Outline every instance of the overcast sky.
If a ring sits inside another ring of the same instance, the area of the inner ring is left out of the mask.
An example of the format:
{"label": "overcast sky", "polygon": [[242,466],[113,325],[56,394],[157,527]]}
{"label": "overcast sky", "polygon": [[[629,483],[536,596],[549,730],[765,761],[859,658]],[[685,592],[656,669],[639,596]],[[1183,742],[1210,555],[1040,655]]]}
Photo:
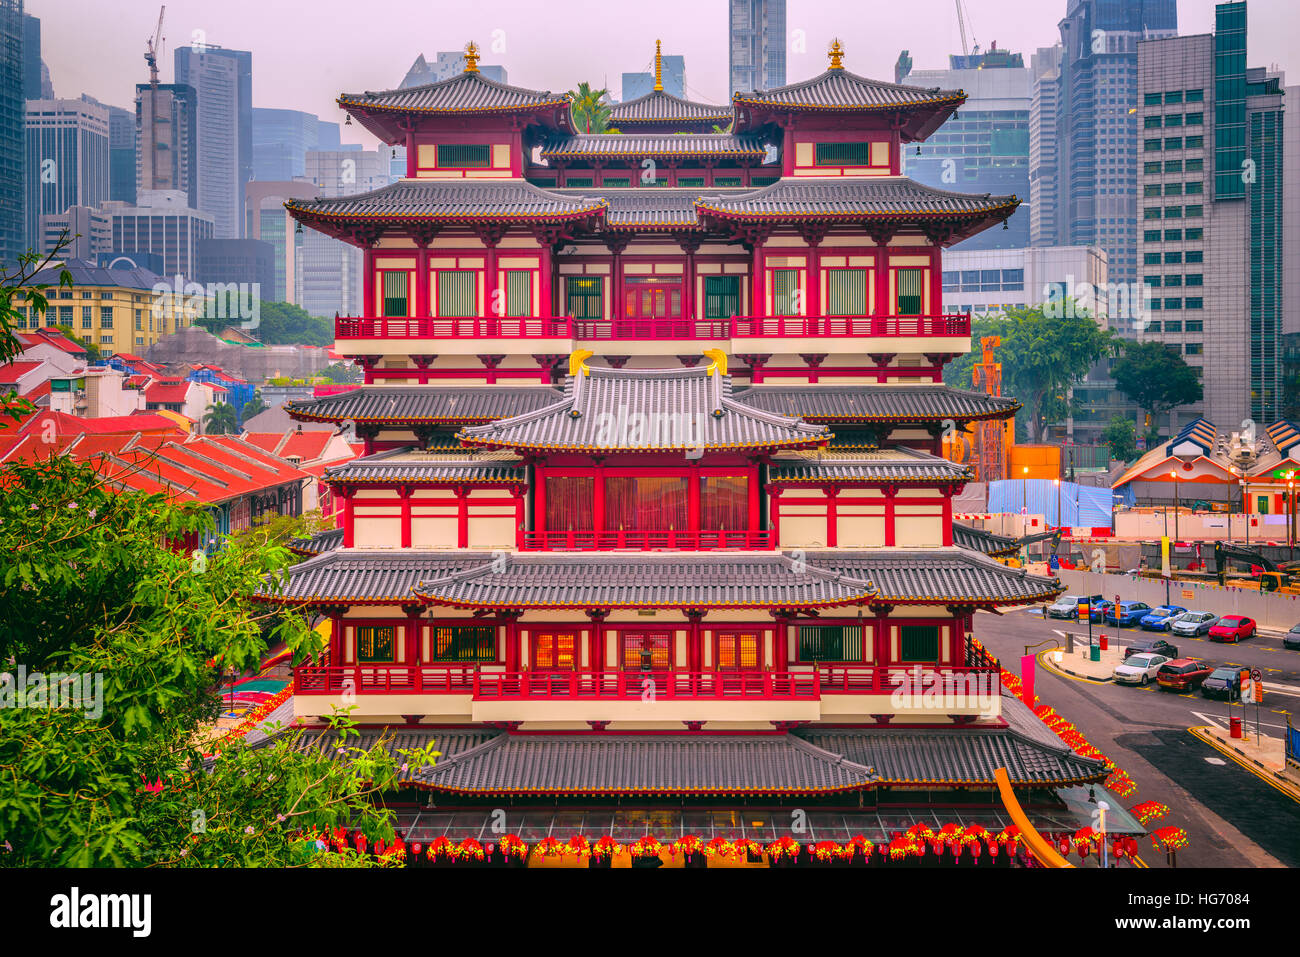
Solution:
{"label": "overcast sky", "polygon": [[[253,52],[253,105],[295,109],[342,121],[334,99],[339,92],[397,87],[416,55],[461,48],[473,38],[484,51],[483,62],[505,65],[512,85],[565,91],[584,79],[619,92],[621,73],[650,69],[655,38],[663,39],[665,53],[685,55],[689,98],[727,102],[727,3],[723,0],[471,0],[167,0],[162,80],[172,82],[173,49],[199,41]],[[788,83],[824,71],[829,40],[838,35],[846,49],[845,67],[860,74],[891,81],[899,50],[909,49],[916,69],[944,68],[947,55],[962,49],[952,0],[788,0]],[[159,4],[156,0],[27,0],[26,10],[42,19],[43,53],[58,97],[76,97],[85,92],[108,104],[132,108],[135,83],[148,80],[144,45],[156,27]],[[974,40],[1028,54],[1057,40],[1067,0],[964,0]],[[1249,0],[1249,65],[1300,69],[1295,51],[1300,34],[1300,9],[1293,0]],[[1213,32],[1214,0],[1178,0],[1180,34]],[[357,126],[344,129],[345,141],[374,143]]]}

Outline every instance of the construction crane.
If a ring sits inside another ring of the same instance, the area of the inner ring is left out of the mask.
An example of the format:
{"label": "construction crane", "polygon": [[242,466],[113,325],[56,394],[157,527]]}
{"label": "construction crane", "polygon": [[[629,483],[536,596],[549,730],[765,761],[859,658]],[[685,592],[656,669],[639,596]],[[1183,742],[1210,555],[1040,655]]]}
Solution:
{"label": "construction crane", "polygon": [[[963,51],[963,55],[969,57],[973,49],[968,45],[967,34],[967,26],[968,14],[965,10],[963,0],[955,0],[955,4]],[[980,49],[972,26],[970,39],[974,42],[973,53],[978,54]]]}
{"label": "construction crane", "polygon": [[165,5],[161,5],[156,31],[154,35],[146,41],[146,49],[145,58],[150,70],[150,83],[152,88],[156,90],[159,84],[158,56],[162,53],[162,45],[165,39],[162,35],[162,31],[165,12]]}

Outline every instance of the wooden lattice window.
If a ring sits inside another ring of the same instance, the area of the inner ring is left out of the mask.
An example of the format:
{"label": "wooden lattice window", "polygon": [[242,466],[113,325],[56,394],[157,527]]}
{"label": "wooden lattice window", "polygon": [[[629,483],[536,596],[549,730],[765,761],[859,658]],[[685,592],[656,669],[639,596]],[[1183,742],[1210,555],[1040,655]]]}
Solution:
{"label": "wooden lattice window", "polygon": [[436,147],[436,167],[441,168],[486,168],[491,166],[491,147],[487,144],[443,144]]}
{"label": "wooden lattice window", "polygon": [[478,274],[476,270],[437,270],[437,281],[438,317],[472,317],[477,315],[477,304],[476,287]]}
{"label": "wooden lattice window", "polygon": [[826,314],[833,316],[864,316],[868,314],[867,282],[869,273],[867,269],[846,269],[837,268],[828,270],[828,298]]}
{"label": "wooden lattice window", "polygon": [[740,312],[740,281],[738,276],[707,276],[704,283],[705,303],[705,318],[711,320],[728,320]]}
{"label": "wooden lattice window", "polygon": [[461,626],[438,627],[433,630],[432,660],[440,662],[491,662],[496,660],[496,627],[491,625]]}
{"label": "wooden lattice window", "polygon": [[862,627],[857,625],[835,625],[833,626],[800,626],[799,631],[799,660],[807,662],[822,661],[832,661],[837,662],[862,660]]}
{"label": "wooden lattice window", "polygon": [[834,143],[817,143],[815,147],[815,166],[870,166],[870,142],[836,142]]}
{"label": "wooden lattice window", "polygon": [[907,662],[925,662],[934,663],[938,661],[940,640],[939,625],[905,625],[900,627],[900,646],[901,660]]}
{"label": "wooden lattice window", "polygon": [[362,663],[390,663],[394,661],[395,637],[395,626],[362,626],[356,628],[356,640],[357,662]]}

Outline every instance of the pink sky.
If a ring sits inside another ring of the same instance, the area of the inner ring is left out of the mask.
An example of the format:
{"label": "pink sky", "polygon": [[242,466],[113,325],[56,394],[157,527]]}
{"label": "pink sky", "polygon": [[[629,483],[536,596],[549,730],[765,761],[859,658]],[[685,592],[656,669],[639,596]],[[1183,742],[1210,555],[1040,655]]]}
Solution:
{"label": "pink sky", "polygon": [[[587,79],[619,93],[621,73],[648,69],[656,37],[663,39],[665,52],[686,57],[688,97],[716,102],[727,101],[727,6],[724,0],[658,0],[653,4],[623,0],[476,0],[470,3],[420,0],[167,0],[162,80],[172,81],[172,50],[196,40],[254,52],[254,106],[299,109],[341,122],[334,98],[338,93],[397,86],[417,54],[460,48],[472,38],[484,49],[484,62],[505,64],[511,84],[560,91]],[[947,54],[961,50],[952,0],[788,0],[788,29],[793,41],[802,30],[805,52],[789,52],[786,81],[794,83],[826,68],[825,48],[838,35],[847,50],[846,67],[860,74],[891,80],[899,49],[910,48],[915,69],[945,68]],[[143,50],[156,25],[159,4],[153,0],[27,0],[27,10],[43,20],[43,53],[59,97],[89,94],[108,104],[132,107],[135,83],[148,79]],[[975,39],[1026,54],[1055,42],[1067,0],[965,0]],[[1291,65],[1300,16],[1292,0],[1249,0],[1249,66]],[[1179,0],[1180,33],[1212,32],[1214,0]],[[356,126],[345,129],[345,140],[367,141]]]}

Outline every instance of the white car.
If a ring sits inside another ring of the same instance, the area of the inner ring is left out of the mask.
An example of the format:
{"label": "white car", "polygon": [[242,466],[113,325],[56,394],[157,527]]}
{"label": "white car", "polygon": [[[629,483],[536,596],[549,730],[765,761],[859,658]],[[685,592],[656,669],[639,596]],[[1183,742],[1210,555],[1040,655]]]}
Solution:
{"label": "white car", "polygon": [[1141,653],[1132,655],[1115,667],[1113,674],[1113,680],[1119,683],[1146,685],[1154,679],[1161,666],[1172,659],[1162,655],[1151,653]]}
{"label": "white car", "polygon": [[1171,621],[1169,630],[1173,634],[1185,637],[1193,637],[1207,634],[1212,626],[1218,623],[1220,617],[1209,613],[1189,611]]}
{"label": "white car", "polygon": [[1076,619],[1079,615],[1078,608],[1081,597],[1072,595],[1064,595],[1047,608],[1047,616],[1054,618]]}

